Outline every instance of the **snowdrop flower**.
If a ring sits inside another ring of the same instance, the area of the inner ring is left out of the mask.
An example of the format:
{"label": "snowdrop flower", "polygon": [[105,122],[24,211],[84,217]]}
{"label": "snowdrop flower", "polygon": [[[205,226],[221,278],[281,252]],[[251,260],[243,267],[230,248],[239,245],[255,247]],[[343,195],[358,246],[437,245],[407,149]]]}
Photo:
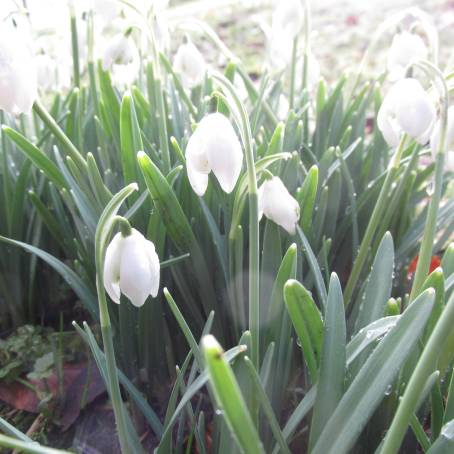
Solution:
{"label": "snowdrop flower", "polygon": [[302,28],[304,19],[304,10],[300,0],[285,0],[280,2],[273,12],[271,30],[267,30],[268,40],[268,49],[270,61],[273,66],[282,69],[288,64],[291,59],[292,54],[293,40]]}
{"label": "snowdrop flower", "polygon": [[190,89],[201,84],[205,76],[206,68],[204,57],[193,43],[191,41],[181,45],[178,49],[174,59],[174,65],[175,69],[181,76],[183,85]]}
{"label": "snowdrop flower", "polygon": [[[448,110],[448,120],[445,141],[445,168],[449,171],[454,172],[454,106],[450,106]],[[430,139],[430,145],[433,156],[435,160],[435,156],[438,151],[439,142],[440,138],[440,133],[441,123],[439,119],[435,126]]]}
{"label": "snowdrop flower", "polygon": [[0,23],[0,108],[12,114],[29,113],[37,96],[37,76],[35,64],[30,43],[26,42],[24,36],[7,23]]}
{"label": "snowdrop flower", "polygon": [[230,193],[234,188],[242,168],[243,154],[240,142],[230,121],[223,115],[219,113],[212,113],[203,118],[190,138],[186,148],[186,160],[187,172],[190,184],[197,195],[203,196],[206,191],[208,184],[208,176],[211,170],[219,182],[221,187],[226,193]]}
{"label": "snowdrop flower", "polygon": [[103,276],[105,289],[113,301],[118,304],[120,303],[120,293],[126,295],[133,305],[137,307],[142,306],[149,295],[156,297],[159,288],[160,272],[160,263],[153,243],[145,238],[141,233],[134,229],[131,229],[131,235],[125,236],[120,232],[116,234],[107,248],[105,259]]}
{"label": "snowdrop flower", "polygon": [[297,35],[303,26],[304,16],[304,11],[301,0],[285,0],[279,2],[273,13],[272,20],[272,29],[273,35],[277,36],[279,33],[292,39]]}
{"label": "snowdrop flower", "polygon": [[259,220],[264,215],[269,219],[282,227],[292,235],[296,233],[296,228],[300,215],[300,208],[298,202],[292,197],[280,178],[273,177],[262,184],[258,191],[259,207]]}
{"label": "snowdrop flower", "polygon": [[385,139],[390,146],[396,147],[399,143],[402,133],[406,133],[420,144],[425,144],[429,139],[436,117],[436,111],[434,103],[428,94],[417,80],[412,78],[404,78],[395,83],[391,88],[385,97],[379,111],[377,119],[377,124]]}
{"label": "snowdrop flower", "polygon": [[405,71],[408,65],[414,61],[423,59],[427,59],[428,54],[428,50],[422,38],[418,35],[404,30],[403,32],[395,35],[393,39],[392,43],[388,52],[387,63],[389,74],[391,80],[397,80],[405,76]]}
{"label": "snowdrop flower", "polygon": [[140,57],[136,46],[130,34],[119,33],[108,42],[103,54],[102,66],[105,71],[112,69],[114,80],[121,85],[128,85],[133,82],[139,70],[139,63]]}

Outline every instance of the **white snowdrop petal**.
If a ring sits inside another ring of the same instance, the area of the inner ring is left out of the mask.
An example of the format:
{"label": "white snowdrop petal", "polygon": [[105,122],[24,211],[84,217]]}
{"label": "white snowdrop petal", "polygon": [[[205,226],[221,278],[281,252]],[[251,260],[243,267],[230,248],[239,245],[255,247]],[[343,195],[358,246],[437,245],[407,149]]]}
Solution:
{"label": "white snowdrop petal", "polygon": [[154,297],[156,297],[158,293],[160,280],[160,263],[159,258],[155,250],[154,244],[148,240],[144,240],[144,246],[147,256],[149,264],[151,281],[151,287],[150,294]]}
{"label": "white snowdrop petal", "polygon": [[199,85],[203,82],[205,76],[206,68],[204,57],[192,42],[189,42],[181,45],[178,49],[174,59],[174,68],[181,76],[183,85],[188,88],[192,88]]}
{"label": "white snowdrop petal", "polygon": [[392,43],[388,52],[387,65],[391,80],[395,80],[404,77],[406,68],[411,62],[423,59],[427,59],[428,50],[424,42],[420,36],[406,31],[404,31],[394,36]]}
{"label": "white snowdrop petal", "polygon": [[187,173],[190,184],[196,194],[200,197],[204,195],[207,189],[208,185],[209,178],[207,173],[202,173],[195,169],[190,160],[187,160],[186,163]]}
{"label": "white snowdrop petal", "polygon": [[122,245],[122,237],[121,233],[117,233],[107,247],[104,265],[103,276],[104,286],[112,301],[118,304],[120,303],[120,264]]}
{"label": "white snowdrop petal", "polygon": [[261,195],[263,211],[266,217],[282,227],[291,234],[296,234],[296,226],[300,216],[300,211],[298,202],[292,197],[282,182],[278,177],[274,177],[270,180],[267,180],[261,187],[262,191]]}
{"label": "white snowdrop petal", "polygon": [[139,307],[143,305],[147,298],[151,293],[153,286],[152,277],[150,271],[149,260],[144,245],[146,240],[140,233],[133,229],[133,233],[123,239],[123,245],[120,264],[120,287],[122,292],[126,295],[133,305]]}

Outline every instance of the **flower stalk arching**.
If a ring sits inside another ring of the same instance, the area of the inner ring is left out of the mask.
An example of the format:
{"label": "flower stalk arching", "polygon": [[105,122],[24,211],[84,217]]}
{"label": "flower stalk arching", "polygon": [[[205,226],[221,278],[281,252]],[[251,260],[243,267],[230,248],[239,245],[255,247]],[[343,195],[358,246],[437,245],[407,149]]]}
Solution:
{"label": "flower stalk arching", "polygon": [[105,255],[107,247],[107,243],[111,233],[116,223],[121,219],[120,224],[121,228],[127,228],[124,221],[127,220],[116,215],[117,212],[124,200],[138,188],[137,184],[132,183],[116,194],[105,208],[99,220],[95,236],[95,249],[96,281],[100,320],[102,339],[105,352],[107,370],[108,388],[111,400],[118,432],[122,452],[132,452],[128,440],[128,434],[119,384],[114,348],[113,343],[112,330],[104,286],[103,274]]}
{"label": "flower stalk arching", "polygon": [[[413,14],[423,24],[427,22],[422,11],[417,8],[410,8],[398,13],[382,22],[374,34],[365,51],[361,60],[348,98],[352,97],[360,81],[365,68],[373,52],[386,32],[397,25],[405,19],[409,14]],[[438,40],[436,33],[432,33],[427,26],[423,26],[423,30],[429,42],[434,62],[437,63],[438,57]]]}
{"label": "flower stalk arching", "polygon": [[439,206],[442,192],[445,149],[447,126],[447,119],[449,103],[449,93],[446,82],[440,70],[432,64],[426,61],[423,61],[413,64],[422,69],[435,80],[435,85],[439,93],[441,102],[440,113],[440,138],[438,142],[438,149],[432,151],[436,154],[435,163],[434,190],[429,206],[423,237],[420,248],[418,261],[415,273],[409,301],[413,301],[419,294],[422,288],[425,279],[429,270],[436,230],[436,225]]}
{"label": "flower stalk arching", "polygon": [[259,347],[260,343],[260,331],[259,280],[259,218],[258,195],[258,189],[252,141],[251,129],[246,111],[236,92],[231,82],[222,75],[216,73],[211,76],[217,82],[228,92],[234,103],[235,111],[239,116],[238,120],[242,139],[245,150],[248,178],[249,210],[249,220],[250,224],[249,241],[249,327],[251,334],[251,358],[254,365],[258,368],[260,359]]}

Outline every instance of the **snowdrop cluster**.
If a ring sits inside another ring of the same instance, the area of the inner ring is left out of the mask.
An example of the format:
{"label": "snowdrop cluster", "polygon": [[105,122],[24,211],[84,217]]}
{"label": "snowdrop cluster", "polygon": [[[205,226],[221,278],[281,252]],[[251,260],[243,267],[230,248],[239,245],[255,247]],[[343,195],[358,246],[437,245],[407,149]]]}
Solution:
{"label": "snowdrop cluster", "polygon": [[153,243],[145,238],[141,233],[132,228],[130,235],[126,236],[121,232],[116,234],[107,248],[106,252],[103,276],[105,289],[113,301],[118,304],[120,303],[121,292],[129,299],[134,306],[139,307],[143,305],[149,295],[156,297],[159,289],[160,273],[160,262]]}

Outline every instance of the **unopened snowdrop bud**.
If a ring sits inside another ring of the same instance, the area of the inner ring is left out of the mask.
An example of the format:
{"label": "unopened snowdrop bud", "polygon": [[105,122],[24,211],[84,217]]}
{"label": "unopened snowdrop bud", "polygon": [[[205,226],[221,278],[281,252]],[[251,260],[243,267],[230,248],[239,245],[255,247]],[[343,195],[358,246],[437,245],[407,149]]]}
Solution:
{"label": "unopened snowdrop bud", "polygon": [[300,208],[298,202],[292,197],[280,178],[276,177],[270,179],[265,181],[259,189],[259,220],[264,215],[269,219],[282,227],[292,235],[296,233],[296,228],[300,215]]}
{"label": "unopened snowdrop bud", "polygon": [[417,80],[413,78],[404,78],[395,83],[391,88],[385,97],[379,111],[377,119],[377,124],[385,139],[390,146],[396,147],[399,143],[402,134],[406,133],[420,144],[424,144],[428,141],[434,125],[436,117],[436,109],[433,101]]}
{"label": "unopened snowdrop bud", "polygon": [[37,96],[37,73],[30,43],[26,42],[24,36],[14,29],[14,27],[4,22],[0,24],[0,109],[13,114],[26,113],[30,112],[33,104]]}
{"label": "unopened snowdrop bud", "polygon": [[153,243],[145,238],[141,233],[134,229],[131,229],[131,233],[126,236],[121,232],[116,234],[107,248],[105,259],[103,276],[105,288],[111,299],[116,303],[120,303],[120,293],[126,295],[133,305],[138,307],[142,306],[149,295],[156,297],[159,288],[160,274],[160,263]]}
{"label": "unopened snowdrop bud", "polygon": [[223,115],[219,113],[212,113],[203,118],[189,140],[186,150],[186,163],[189,182],[197,195],[203,196],[206,191],[208,184],[208,176],[211,170],[219,182],[220,186],[226,193],[230,193],[235,186],[242,168],[243,154],[240,142],[230,121]]}
{"label": "unopened snowdrop bud", "polygon": [[178,49],[174,59],[174,65],[175,69],[181,76],[183,84],[185,87],[190,89],[201,84],[204,78],[206,70],[206,64],[203,56],[197,48],[192,42],[188,42],[181,45]]}
{"label": "unopened snowdrop bud", "polygon": [[[445,149],[443,150],[445,153],[445,159],[444,161],[446,170],[454,172],[454,106],[450,106],[448,110],[448,118],[446,134],[445,141]],[[435,126],[430,139],[430,145],[434,159],[437,152],[439,152],[440,130],[442,121],[438,120]]]}
{"label": "unopened snowdrop bud", "polygon": [[427,59],[428,54],[428,50],[422,38],[418,35],[404,30],[403,32],[395,35],[393,39],[392,43],[388,52],[387,63],[390,80],[397,80],[405,76],[405,71],[408,65],[414,61],[423,59]]}

